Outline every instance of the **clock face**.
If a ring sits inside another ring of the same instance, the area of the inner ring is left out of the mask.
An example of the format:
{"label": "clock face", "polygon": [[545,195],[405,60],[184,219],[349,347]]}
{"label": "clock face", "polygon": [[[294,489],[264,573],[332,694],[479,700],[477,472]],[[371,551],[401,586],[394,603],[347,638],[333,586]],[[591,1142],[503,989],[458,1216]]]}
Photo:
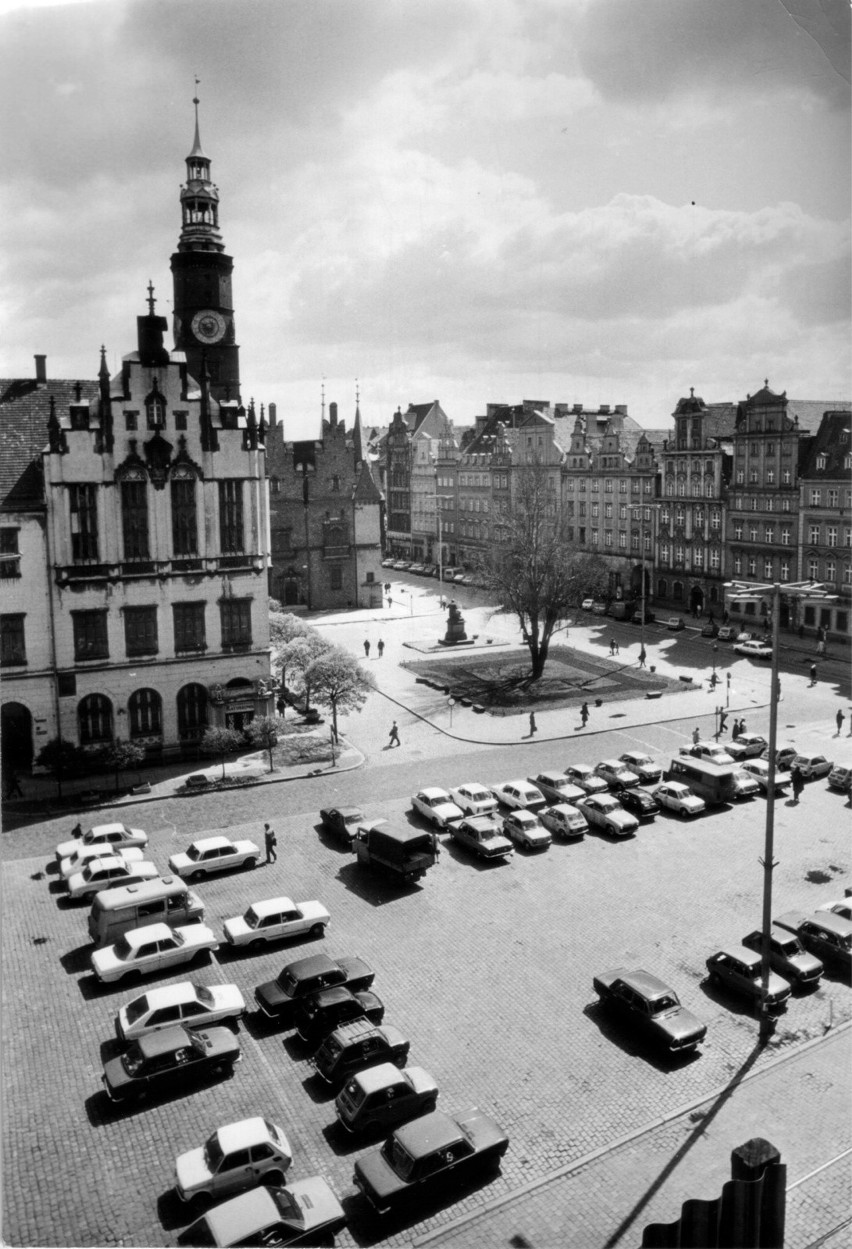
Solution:
{"label": "clock face", "polygon": [[193,317],[191,324],[192,331],[197,340],[207,344],[213,344],[219,342],[223,337],[227,329],[225,318],[218,312],[211,310],[202,310]]}

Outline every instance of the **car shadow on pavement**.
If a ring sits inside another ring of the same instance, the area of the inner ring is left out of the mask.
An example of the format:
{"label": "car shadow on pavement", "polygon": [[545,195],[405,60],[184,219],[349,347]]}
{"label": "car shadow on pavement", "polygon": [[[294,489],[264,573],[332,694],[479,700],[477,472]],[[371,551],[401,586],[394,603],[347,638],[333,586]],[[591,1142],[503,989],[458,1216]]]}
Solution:
{"label": "car shadow on pavement", "polygon": [[90,957],[95,948],[91,942],[63,953],[59,958],[59,962],[65,972],[70,975],[77,975],[88,970]]}
{"label": "car shadow on pavement", "polygon": [[310,1072],[301,1083],[305,1091],[315,1104],[323,1104],[333,1101],[338,1091],[337,1087],[328,1084],[315,1073]]}
{"label": "car shadow on pavement", "polygon": [[439,1214],[449,1206],[463,1201],[500,1180],[500,1175],[487,1169],[461,1180],[447,1182],[426,1194],[408,1195],[402,1210],[381,1216],[375,1213],[365,1198],[358,1194],[350,1194],[340,1199],[347,1217],[347,1229],[357,1245],[367,1247],[383,1242],[391,1243],[393,1238],[405,1232],[406,1228],[421,1224]]}
{"label": "car shadow on pavement", "polygon": [[733,1014],[757,1019],[757,999],[752,1000],[721,984],[715,984],[708,975],[698,983],[698,989],[716,1005]]}
{"label": "car shadow on pavement", "polygon": [[513,856],[485,859],[455,842],[451,835],[442,843],[442,847],[450,857],[460,863],[471,867],[477,871],[489,871],[509,864]]}
{"label": "car shadow on pavement", "polygon": [[340,868],[337,877],[348,891],[356,895],[373,906],[379,907],[409,896],[420,891],[422,887],[419,883],[399,881],[390,874],[360,866],[357,862],[350,862]]}
{"label": "car shadow on pavement", "polygon": [[205,1204],[200,1201],[193,1203],[181,1201],[172,1187],[171,1188],[157,1198],[157,1213],[161,1226],[167,1231],[173,1231],[178,1228],[182,1228],[192,1222],[202,1214],[205,1209],[214,1204],[212,1201]]}
{"label": "car shadow on pavement", "polygon": [[344,843],[340,836],[330,832],[322,823],[316,823],[313,827],[319,839],[324,846],[341,854],[351,858],[353,851],[352,847]]}
{"label": "car shadow on pavement", "polygon": [[622,1050],[625,1054],[641,1059],[663,1074],[680,1071],[701,1058],[701,1048],[669,1054],[664,1051],[649,1038],[632,1036],[630,1023],[619,1019],[600,1001],[595,1000],[583,1007],[583,1013],[599,1030],[602,1036]]}

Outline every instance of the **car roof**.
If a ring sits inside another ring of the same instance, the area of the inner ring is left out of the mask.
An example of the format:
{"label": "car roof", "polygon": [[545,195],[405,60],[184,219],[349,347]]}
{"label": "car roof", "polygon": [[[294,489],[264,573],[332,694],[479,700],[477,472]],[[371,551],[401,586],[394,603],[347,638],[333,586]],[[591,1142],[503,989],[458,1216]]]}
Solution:
{"label": "car roof", "polygon": [[757,952],[741,945],[721,946],[717,953],[726,955],[745,963],[747,966],[752,967],[760,963],[761,957]]}
{"label": "car roof", "polygon": [[144,1055],[149,1058],[172,1052],[177,1049],[191,1043],[191,1035],[181,1026],[173,1026],[149,1033],[138,1039],[137,1044]]}
{"label": "car roof", "polygon": [[244,1149],[268,1139],[269,1135],[265,1120],[259,1115],[240,1121],[221,1126],[217,1130],[216,1134],[223,1152],[230,1153],[239,1149]]}
{"label": "car roof", "polygon": [[282,896],[251,903],[251,908],[258,917],[262,917],[272,914],[276,914],[282,911],[287,911],[295,909],[295,903],[288,897]]}
{"label": "car roof", "polygon": [[537,779],[547,783],[568,781],[569,779],[564,772],[557,770],[551,771],[543,771],[538,773]]}
{"label": "car roof", "polygon": [[197,850],[204,850],[212,848],[233,845],[231,839],[223,835],[216,835],[208,837],[194,840],[192,844]]}
{"label": "car roof", "polygon": [[464,1135],[455,1121],[443,1112],[436,1110],[413,1121],[397,1129],[394,1136],[409,1153],[415,1156],[431,1153],[438,1149],[446,1148],[459,1141]]}
{"label": "car roof", "polygon": [[111,853],[107,853],[93,856],[86,864],[87,868],[94,869],[95,864],[100,864],[101,868],[106,868],[110,869],[121,866],[126,868],[127,864],[125,860],[119,856]]}
{"label": "car roof", "polygon": [[224,1245],[260,1243],[254,1239],[267,1225],[280,1221],[281,1213],[269,1188],[261,1185],[246,1192],[239,1194],[207,1211],[203,1218],[212,1233],[216,1244]]}
{"label": "car roof", "polygon": [[534,785],[525,778],[514,778],[503,782],[504,786],[512,785],[521,788],[527,788],[531,787],[534,788]]}
{"label": "car roof", "polygon": [[162,921],[130,930],[124,934],[124,939],[134,946],[138,946],[148,942],[162,940],[173,936],[173,929]]}
{"label": "car roof", "polygon": [[640,751],[626,751],[621,757],[622,761],[629,759],[636,761],[652,761],[652,757],[648,753]]}
{"label": "car roof", "polygon": [[465,790],[477,790],[485,793],[490,797],[490,793],[485,786],[478,782],[471,781],[469,782],[465,782],[453,788],[460,791]]}
{"label": "car roof", "polygon": [[282,971],[297,979],[303,979],[340,970],[339,965],[326,954],[318,954],[290,962]]}
{"label": "car roof", "polygon": [[667,984],[653,974],[641,969],[622,973],[620,978],[624,983],[635,989],[648,999],[674,992]]}
{"label": "car roof", "polygon": [[446,801],[451,801],[447,791],[439,787],[429,787],[418,790],[418,796],[422,795],[429,798],[440,798]]}
{"label": "car roof", "polygon": [[356,1074],[351,1077],[357,1081],[366,1094],[375,1092],[406,1079],[405,1074],[394,1063],[386,1062],[371,1067]]}
{"label": "car roof", "polygon": [[500,825],[499,821],[490,813],[480,813],[482,814],[472,815],[465,818],[462,823],[477,830],[491,830],[499,833]]}
{"label": "car roof", "polygon": [[[160,986],[149,989],[139,996],[147,1001],[149,1009],[170,1005],[196,997],[196,987],[192,982],[186,981],[168,985]],[[137,997],[134,1001],[140,1000]]]}
{"label": "car roof", "polygon": [[800,912],[792,911],[779,916],[776,922],[783,925],[785,921],[792,923],[812,922],[840,936],[846,936],[852,933],[852,922],[835,913],[826,911],[812,912]]}
{"label": "car roof", "polygon": [[315,995],[311,995],[316,1003],[326,1007],[332,1006],[338,1002],[352,999],[354,996],[349,989],[341,985],[337,985],[320,991]]}
{"label": "car roof", "polygon": [[599,766],[611,767],[615,769],[623,769],[625,766],[622,760],[615,758],[609,758],[601,761]]}
{"label": "car roof", "polygon": [[88,830],[88,834],[96,837],[101,836],[105,836],[113,832],[132,832],[125,825],[119,822],[114,822],[93,826]]}

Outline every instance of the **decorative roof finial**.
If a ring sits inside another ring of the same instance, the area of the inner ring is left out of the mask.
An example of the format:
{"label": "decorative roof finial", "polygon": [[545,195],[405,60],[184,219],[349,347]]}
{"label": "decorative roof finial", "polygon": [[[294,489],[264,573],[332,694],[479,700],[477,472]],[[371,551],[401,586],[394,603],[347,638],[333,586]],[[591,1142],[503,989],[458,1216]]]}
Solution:
{"label": "decorative roof finial", "polygon": [[155,311],[154,306],[156,301],[154,295],[154,287],[152,282],[149,278],[149,283],[147,288],[148,294],[149,315],[154,317]]}
{"label": "decorative roof finial", "polygon": [[694,387],[690,387],[690,398],[694,398]]}
{"label": "decorative roof finial", "polygon": [[769,389],[768,388],[769,384],[768,382],[768,378],[765,378],[764,384],[765,388]]}
{"label": "decorative roof finial", "polygon": [[197,89],[201,81],[196,74],[194,81],[195,81],[196,92],[193,98],[193,102],[195,111],[195,131],[193,147],[189,157],[200,156],[206,158],[201,145],[200,137],[199,118],[198,107],[200,102],[198,96]]}
{"label": "decorative roof finial", "polygon": [[323,375],[321,386],[321,419],[324,420],[325,418],[325,387],[324,382],[325,380]]}

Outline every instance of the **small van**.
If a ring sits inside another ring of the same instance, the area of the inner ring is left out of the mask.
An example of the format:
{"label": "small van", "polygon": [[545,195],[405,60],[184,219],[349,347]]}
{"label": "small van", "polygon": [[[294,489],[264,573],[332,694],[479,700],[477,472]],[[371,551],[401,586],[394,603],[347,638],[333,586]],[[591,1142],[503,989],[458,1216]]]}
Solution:
{"label": "small van", "polygon": [[736,776],[737,766],[733,762],[717,764],[704,759],[687,756],[673,758],[664,779],[682,782],[708,806],[720,805],[736,801],[738,797]]}
{"label": "small van", "polygon": [[88,920],[89,935],[96,945],[101,947],[113,944],[127,931],[154,923],[162,922],[173,927],[204,921],[204,907],[200,897],[177,876],[166,876],[161,878],[136,884],[108,889],[96,895]]}

